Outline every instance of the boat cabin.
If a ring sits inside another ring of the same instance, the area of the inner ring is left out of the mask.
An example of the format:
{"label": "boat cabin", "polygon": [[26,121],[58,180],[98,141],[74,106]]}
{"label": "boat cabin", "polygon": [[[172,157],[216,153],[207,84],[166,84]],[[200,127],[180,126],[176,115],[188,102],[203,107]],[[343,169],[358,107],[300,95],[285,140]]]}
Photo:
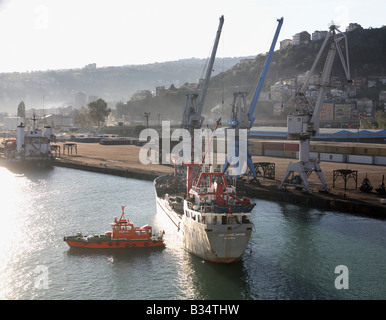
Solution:
{"label": "boat cabin", "polygon": [[112,227],[112,231],[109,231],[104,234],[107,236],[111,236],[111,238],[116,240],[119,239],[149,239],[152,235],[152,226],[147,225],[140,227],[134,227],[134,224],[127,219],[124,218],[124,207],[122,207],[122,214],[119,220],[115,217],[113,222],[109,223]]}

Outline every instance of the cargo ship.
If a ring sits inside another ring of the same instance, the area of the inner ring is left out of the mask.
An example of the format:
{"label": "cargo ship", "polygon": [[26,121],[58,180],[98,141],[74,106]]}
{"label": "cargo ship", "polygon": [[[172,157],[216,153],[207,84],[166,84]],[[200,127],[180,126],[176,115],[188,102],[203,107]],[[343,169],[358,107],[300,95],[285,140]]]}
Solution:
{"label": "cargo ship", "polygon": [[[240,260],[249,242],[253,228],[251,220],[251,213],[255,205],[247,198],[239,196],[236,190],[236,185],[232,183],[221,170],[220,166],[205,164],[205,158],[209,151],[209,146],[200,164],[195,163],[175,165],[174,174],[157,177],[154,181],[157,211],[158,214],[167,216],[173,224],[183,247],[189,252],[205,260],[220,263],[230,263]],[[212,142],[218,123],[212,135]]]}
{"label": "cargo ship", "polygon": [[234,186],[229,184],[223,172],[215,172],[212,167],[202,167],[197,170],[196,178],[193,178],[194,172],[193,164],[186,167],[186,180],[180,176],[182,169],[175,176],[171,175],[160,176],[154,180],[156,199],[157,213],[168,217],[173,224],[183,247],[189,252],[205,260],[220,263],[230,263],[240,260],[249,242],[253,227],[251,220],[251,212],[255,205],[246,198],[238,197]]}
{"label": "cargo ship", "polygon": [[122,206],[122,213],[120,218],[115,217],[113,222],[110,223],[112,230],[108,231],[103,234],[85,235],[79,232],[77,234],[70,236],[65,236],[63,239],[70,247],[96,249],[114,249],[141,248],[164,247],[163,234],[158,235],[154,234],[151,226],[147,225],[140,227],[135,227],[133,223],[124,217],[125,212],[124,211],[125,206]]}
{"label": "cargo ship", "polygon": [[25,126],[22,122],[17,128],[17,134],[16,138],[8,138],[3,141],[4,146],[3,149],[4,151],[0,158],[2,164],[9,166],[42,168],[45,167],[52,167],[53,157],[51,150],[51,127],[47,126],[44,127],[44,132],[36,126],[36,118],[34,114],[32,121],[32,128],[25,130]]}

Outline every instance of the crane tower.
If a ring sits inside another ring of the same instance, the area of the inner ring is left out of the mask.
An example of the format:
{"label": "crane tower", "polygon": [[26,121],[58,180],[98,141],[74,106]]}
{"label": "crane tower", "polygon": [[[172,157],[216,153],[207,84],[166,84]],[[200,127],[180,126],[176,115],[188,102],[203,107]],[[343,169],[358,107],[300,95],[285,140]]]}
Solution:
{"label": "crane tower", "polygon": [[[350,75],[347,40],[346,35],[339,30],[337,25],[331,23],[329,30],[303,86],[295,94],[290,101],[294,100],[295,104],[295,108],[287,118],[288,139],[295,140],[299,140],[299,162],[291,162],[288,167],[280,184],[279,188],[283,189],[290,186],[302,187],[305,192],[312,193],[311,188],[311,184],[320,187],[320,191],[329,192],[328,188],[318,161],[310,160],[310,143],[311,137],[319,133],[319,118],[320,112],[325,95],[325,90],[329,85],[331,72],[336,52],[338,52],[348,83],[351,83]],[[321,76],[317,98],[314,106],[312,106],[306,96],[309,81],[331,36],[333,40],[330,46]],[[311,183],[308,178],[314,171],[319,179],[320,183]],[[295,172],[299,175],[294,176]],[[293,179],[289,178],[292,174]],[[342,50],[345,49],[345,54]]]}

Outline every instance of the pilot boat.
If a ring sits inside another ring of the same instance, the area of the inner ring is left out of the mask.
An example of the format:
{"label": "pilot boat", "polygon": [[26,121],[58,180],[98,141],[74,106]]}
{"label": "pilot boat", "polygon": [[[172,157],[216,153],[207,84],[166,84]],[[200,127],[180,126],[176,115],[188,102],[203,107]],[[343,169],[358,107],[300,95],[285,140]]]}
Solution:
{"label": "pilot boat", "polygon": [[159,235],[153,234],[153,230],[151,226],[147,225],[140,227],[135,227],[133,223],[124,217],[125,212],[124,211],[125,206],[122,206],[122,213],[120,218],[115,217],[113,222],[110,223],[112,230],[108,231],[103,234],[85,235],[79,232],[77,234],[70,236],[65,236],[63,240],[71,247],[99,249],[113,249],[163,247],[164,245],[163,237],[164,231]]}

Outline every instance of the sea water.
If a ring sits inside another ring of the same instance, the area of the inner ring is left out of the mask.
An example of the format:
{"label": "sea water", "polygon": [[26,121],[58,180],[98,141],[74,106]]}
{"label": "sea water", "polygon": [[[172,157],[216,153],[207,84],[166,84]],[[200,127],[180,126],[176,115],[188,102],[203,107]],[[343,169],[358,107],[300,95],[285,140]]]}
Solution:
{"label": "sea water", "polygon": [[[168,300],[185,299],[245,300],[258,299],[386,299],[386,221],[357,215],[326,211],[283,203],[254,199],[256,205],[252,213],[254,228],[250,242],[240,262],[227,265],[217,264],[205,261],[184,251],[176,240],[173,226],[167,218],[156,213],[155,196],[152,182],[57,167],[47,171],[15,172],[0,166],[0,299],[34,299],[39,300],[88,299]],[[125,206],[126,216],[137,226],[148,224],[158,231],[165,230],[165,249],[106,250],[96,251],[70,248],[63,240],[64,236],[80,231],[87,234],[102,233],[110,229],[109,222],[121,214],[121,206]]]}

